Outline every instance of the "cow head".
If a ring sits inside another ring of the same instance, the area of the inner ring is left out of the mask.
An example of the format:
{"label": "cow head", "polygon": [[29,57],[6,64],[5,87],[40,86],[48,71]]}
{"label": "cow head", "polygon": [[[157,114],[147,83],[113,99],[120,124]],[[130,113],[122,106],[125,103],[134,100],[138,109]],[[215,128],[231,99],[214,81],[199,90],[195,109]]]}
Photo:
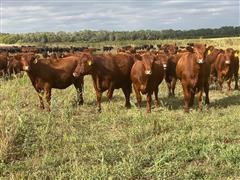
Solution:
{"label": "cow head", "polygon": [[156,59],[160,61],[163,65],[164,70],[166,70],[168,65],[169,59],[173,58],[171,57],[173,56],[168,56],[164,54],[158,54],[156,57]]}
{"label": "cow head", "polygon": [[94,64],[93,56],[89,53],[82,53],[82,55],[81,53],[77,62],[77,65],[73,73],[74,78],[75,77],[79,77],[81,75],[86,75],[91,73],[92,68]]}
{"label": "cow head", "polygon": [[19,58],[20,65],[20,69],[24,71],[30,71],[31,69],[31,64],[37,64],[37,63],[40,58],[40,56],[38,55],[33,54],[35,53],[24,53],[20,55],[20,60]]}
{"label": "cow head", "polygon": [[228,48],[225,50],[225,54],[228,58],[233,59],[235,56],[236,51],[232,48]]}
{"label": "cow head", "polygon": [[170,54],[176,54],[178,51],[178,46],[175,44],[166,44],[162,46],[162,50],[163,49],[165,53]]}
{"label": "cow head", "polygon": [[206,48],[206,44],[199,44],[189,43],[187,49],[190,52],[195,53],[196,57],[197,60],[195,61],[199,64],[203,64],[205,61],[206,53],[208,49]]}
{"label": "cow head", "polygon": [[230,71],[230,67],[231,67],[233,62],[231,61],[234,61],[234,55],[235,51],[231,48],[226,49],[225,51],[221,51],[220,57],[221,71],[222,78],[226,77],[229,73]]}
{"label": "cow head", "polygon": [[143,64],[145,70],[144,71],[145,74],[147,75],[151,75],[152,73],[152,68],[153,62],[154,62],[156,58],[154,57],[156,56],[150,53],[146,53],[142,55],[135,55],[135,59],[141,60]]}

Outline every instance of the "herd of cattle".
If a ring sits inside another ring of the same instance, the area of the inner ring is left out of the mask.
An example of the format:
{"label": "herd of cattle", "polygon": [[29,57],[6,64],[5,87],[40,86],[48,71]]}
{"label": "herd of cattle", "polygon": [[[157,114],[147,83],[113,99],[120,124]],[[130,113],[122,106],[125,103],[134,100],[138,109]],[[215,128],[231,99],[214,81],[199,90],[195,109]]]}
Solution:
{"label": "herd of cattle", "polygon": [[[232,48],[228,48],[224,50],[204,44],[190,43],[183,47],[179,47],[175,44],[169,44],[153,46],[154,45],[145,45],[137,47],[127,46],[117,49],[117,53],[110,53],[113,47],[109,46],[103,47],[103,53],[95,53],[100,49],[83,47],[79,48],[74,47],[68,48],[51,48],[47,47],[41,48],[31,46],[15,47],[17,46],[7,47],[0,47],[0,69],[3,75],[7,76],[25,71],[28,75],[35,89],[38,93],[41,108],[50,110],[51,88],[64,89],[73,84],[77,91],[77,101],[79,105],[83,104],[83,87],[85,75],[91,75],[96,93],[98,110],[101,111],[101,103],[102,93],[106,90],[108,99],[111,100],[115,89],[121,88],[125,97],[125,107],[130,108],[130,95],[132,91],[132,85],[136,95],[137,106],[141,106],[142,94],[146,94],[147,100],[147,112],[151,112],[151,108],[152,94],[154,93],[156,106],[159,104],[158,93],[159,86],[164,78],[167,84],[169,96],[174,96],[174,92],[177,79],[181,80],[184,96],[184,109],[187,113],[194,103],[194,96],[198,93],[198,106],[201,111],[203,91],[206,94],[205,103],[209,105],[209,84],[217,81],[221,90],[223,83],[226,79],[228,85],[228,89],[231,90],[231,82],[234,77],[235,83],[235,89],[238,89],[239,51]],[[45,99],[47,103],[43,103]]]}

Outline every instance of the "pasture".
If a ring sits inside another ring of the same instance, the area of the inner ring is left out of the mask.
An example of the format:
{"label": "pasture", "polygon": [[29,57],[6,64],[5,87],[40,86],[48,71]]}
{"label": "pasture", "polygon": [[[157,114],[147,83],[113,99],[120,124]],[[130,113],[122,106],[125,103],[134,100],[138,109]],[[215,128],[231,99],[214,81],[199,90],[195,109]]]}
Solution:
{"label": "pasture", "polygon": [[[38,106],[38,97],[26,73],[22,78],[15,78],[7,81],[0,79],[0,178],[14,179],[137,179],[240,179],[240,91],[227,91],[225,81],[223,93],[217,90],[210,90],[210,107],[203,106],[203,112],[197,111],[196,104],[190,113],[183,113],[183,93],[179,80],[176,89],[176,97],[167,98],[167,84],[163,81],[160,86],[159,95],[161,106],[152,108],[152,113],[146,114],[145,103],[146,99],[143,95],[143,105],[140,110],[135,106],[136,100],[133,92],[131,96],[132,109],[124,109],[124,97],[121,90],[115,90],[112,102],[107,102],[106,92],[103,96],[102,113],[97,112],[95,92],[93,88],[91,77],[85,76],[84,93],[84,106],[75,106],[76,91],[72,86],[64,90],[57,90],[53,89],[52,98],[51,112],[42,111]],[[240,38],[223,38],[221,39],[179,40],[148,42],[153,44],[162,43],[176,43],[180,45],[189,42],[204,42],[222,48],[232,47],[240,50]],[[147,42],[136,42],[140,45]],[[124,42],[130,45],[131,42]],[[91,46],[101,46],[97,44]]]}

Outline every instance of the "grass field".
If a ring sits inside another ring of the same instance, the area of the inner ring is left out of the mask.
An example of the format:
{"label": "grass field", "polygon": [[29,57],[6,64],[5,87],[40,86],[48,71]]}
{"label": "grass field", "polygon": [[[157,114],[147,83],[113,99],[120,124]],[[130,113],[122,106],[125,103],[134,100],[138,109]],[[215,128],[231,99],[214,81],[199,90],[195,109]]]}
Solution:
{"label": "grass field", "polygon": [[[147,114],[144,105],[140,110],[134,105],[136,101],[133,93],[131,99],[132,108],[128,110],[124,108],[124,96],[120,90],[115,90],[113,101],[108,103],[104,95],[102,106],[102,113],[98,113],[95,104],[95,94],[90,77],[85,77],[84,96],[85,104],[80,107],[75,106],[74,100],[76,96],[74,86],[64,90],[53,90],[51,112],[46,112],[39,109],[37,94],[33,88],[28,77],[25,75],[21,78],[5,81],[0,79],[0,178],[14,179],[136,179],[240,179],[240,91],[227,92],[226,87],[223,92],[211,90],[210,95],[211,104],[209,108],[204,107],[202,112],[197,111],[196,107],[188,114],[183,112],[182,103],[183,93],[179,82],[177,83],[176,98],[167,98],[167,89],[164,81],[160,86],[159,96],[161,101],[161,106],[153,109],[151,114]],[[215,44],[219,44],[223,47],[239,47],[240,42],[233,39],[223,39],[220,44],[217,40],[204,40],[207,42],[211,41]]]}

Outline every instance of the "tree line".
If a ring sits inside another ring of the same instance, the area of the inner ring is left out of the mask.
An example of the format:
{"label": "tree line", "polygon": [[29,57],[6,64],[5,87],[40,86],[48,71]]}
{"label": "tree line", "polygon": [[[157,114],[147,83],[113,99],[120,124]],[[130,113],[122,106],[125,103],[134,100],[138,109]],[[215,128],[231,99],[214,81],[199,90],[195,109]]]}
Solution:
{"label": "tree line", "polygon": [[127,31],[103,31],[105,30],[97,31],[86,30],[75,32],[66,32],[62,31],[56,32],[46,32],[24,33],[17,34],[3,33],[0,34],[0,43],[8,44],[23,43],[42,43],[69,42],[93,42],[114,41],[118,41],[131,40],[131,41],[138,40],[151,40],[174,39],[183,39],[202,38],[206,38],[229,37],[240,37],[240,26],[232,27],[234,26],[225,26],[220,28],[209,28],[193,30],[171,30],[173,29],[165,30],[159,30],[161,31],[153,30],[149,30]]}

